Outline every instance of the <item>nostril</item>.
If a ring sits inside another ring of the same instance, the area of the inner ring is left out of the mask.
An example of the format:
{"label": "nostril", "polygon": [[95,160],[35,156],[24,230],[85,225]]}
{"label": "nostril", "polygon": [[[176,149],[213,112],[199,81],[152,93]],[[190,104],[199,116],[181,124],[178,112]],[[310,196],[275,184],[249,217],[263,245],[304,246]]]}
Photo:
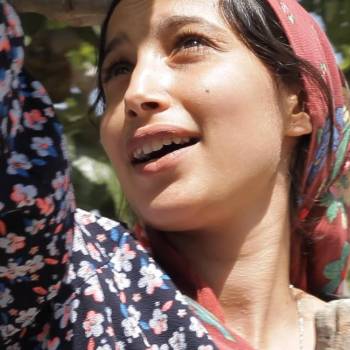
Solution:
{"label": "nostril", "polygon": [[142,109],[145,110],[154,110],[158,108],[159,106],[160,105],[156,102],[145,102],[141,104]]}
{"label": "nostril", "polygon": [[128,110],[128,112],[127,112],[130,117],[136,117],[137,115],[137,113],[136,112],[132,110]]}

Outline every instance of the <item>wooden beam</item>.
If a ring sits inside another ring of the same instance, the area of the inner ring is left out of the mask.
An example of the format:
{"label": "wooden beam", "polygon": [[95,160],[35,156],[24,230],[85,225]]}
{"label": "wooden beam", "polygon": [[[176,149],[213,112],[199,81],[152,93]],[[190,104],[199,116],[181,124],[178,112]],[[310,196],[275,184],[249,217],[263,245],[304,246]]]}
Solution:
{"label": "wooden beam", "polygon": [[101,23],[112,1],[113,0],[8,0],[16,9],[19,12],[32,12],[44,15],[51,19],[67,22],[67,23],[75,26],[96,25]]}

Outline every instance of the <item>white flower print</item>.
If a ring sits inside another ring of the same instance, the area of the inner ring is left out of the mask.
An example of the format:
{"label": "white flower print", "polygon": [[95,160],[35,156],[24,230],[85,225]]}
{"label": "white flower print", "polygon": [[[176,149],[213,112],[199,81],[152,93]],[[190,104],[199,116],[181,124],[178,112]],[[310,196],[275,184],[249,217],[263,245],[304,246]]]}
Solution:
{"label": "white flower print", "polygon": [[16,344],[11,345],[6,348],[6,350],[21,350],[21,348],[19,344],[18,343],[14,343]]}
{"label": "white flower print", "polygon": [[79,251],[84,255],[88,255],[88,251],[86,247],[85,241],[83,237],[82,232],[77,225],[76,227],[75,225],[74,232],[74,239],[73,248],[73,252],[77,252]]}
{"label": "white flower print", "polygon": [[33,97],[38,98],[40,98],[42,102],[48,105],[52,105],[50,104],[52,103],[45,89],[41,83],[37,81],[33,81],[31,84],[32,88],[34,89],[33,93]]}
{"label": "white flower print", "polygon": [[78,299],[74,299],[71,304],[70,320],[72,323],[76,322],[77,318],[77,310],[80,304],[80,300]]}
{"label": "white flower print", "polygon": [[33,151],[34,149],[40,157],[47,157],[49,154],[50,156],[51,151],[53,148],[53,140],[49,137],[33,137],[32,139],[32,143],[30,147]]}
{"label": "white flower print", "polygon": [[162,312],[159,308],[155,309],[154,308],[152,318],[149,322],[150,327],[151,327],[156,335],[160,334],[164,332],[168,329],[168,316]]}
{"label": "white flower print", "polygon": [[34,198],[37,196],[37,188],[31,185],[25,186],[21,184],[17,184],[13,187],[13,191],[10,196],[11,200],[12,200],[17,203],[18,208],[19,207],[30,206],[34,204],[35,202]]}
{"label": "white flower print", "polygon": [[90,213],[80,209],[77,209],[75,213],[75,221],[83,227],[92,223],[95,223],[96,221],[96,217]]}
{"label": "white flower print", "polygon": [[116,293],[117,291],[116,287],[115,289],[114,281],[111,279],[106,279],[105,281],[107,284],[110,292],[112,293]]}
{"label": "white flower print", "polygon": [[187,300],[186,302],[186,298],[180,291],[176,290],[175,299],[175,300],[179,301],[182,305],[188,305]]}
{"label": "white flower print", "polygon": [[99,337],[103,332],[103,328],[102,324],[104,321],[104,316],[100,313],[98,313],[94,311],[89,311],[87,314],[85,321],[83,323],[83,327],[85,331],[85,334],[87,338],[93,336],[95,337]]}
{"label": "white flower print", "polygon": [[5,307],[12,303],[14,300],[9,289],[7,288],[2,289],[4,290],[0,290],[0,307],[4,308]]}
{"label": "white flower print", "polygon": [[103,344],[105,345],[99,346],[95,349],[97,350],[112,350],[111,346],[107,344]]}
{"label": "white flower print", "polygon": [[134,293],[132,297],[132,300],[136,303],[142,299],[142,297],[140,293]]}
{"label": "white flower print", "polygon": [[195,332],[197,337],[200,338],[202,338],[206,333],[206,331],[204,327],[199,321],[199,320],[194,317],[192,317],[190,318],[191,324],[189,328],[191,331]]}
{"label": "white flower print", "polygon": [[150,265],[144,266],[140,269],[140,273],[143,277],[138,281],[138,288],[142,288],[146,287],[146,293],[149,294],[153,294],[155,288],[160,287],[163,283],[163,282],[162,278],[163,274],[155,265],[151,263]]}
{"label": "white flower print", "polygon": [[92,276],[86,281],[89,286],[85,289],[84,294],[85,295],[89,296],[91,295],[96,302],[103,302],[104,300],[104,295],[98,280],[97,276]]}
{"label": "white flower print", "polygon": [[128,307],[128,312],[129,316],[125,319],[123,320],[121,324],[124,329],[124,333],[126,337],[138,338],[141,333],[141,330],[138,323],[139,323],[140,318],[141,314],[139,311],[137,311],[132,305]]}
{"label": "white flower print", "polygon": [[130,279],[129,279],[125,273],[120,273],[116,272],[115,274],[114,272],[114,279],[117,285],[117,287],[119,290],[123,290],[130,287],[131,283]]}
{"label": "white flower print", "polygon": [[86,261],[81,261],[79,265],[81,265],[80,266],[77,272],[77,276],[82,278],[85,279],[89,276],[90,276],[95,273],[93,265],[90,262]]}
{"label": "white flower print", "polygon": [[0,266],[0,278],[8,278],[9,280],[13,280],[19,277],[22,277],[26,275],[27,271],[27,267],[24,265],[18,265],[15,263],[11,262],[7,265],[9,266]]}
{"label": "white flower print", "polygon": [[66,284],[70,284],[72,281],[76,279],[76,273],[74,269],[74,265],[70,264],[68,268],[68,272],[65,277],[64,281]]}
{"label": "white flower print", "polygon": [[44,267],[44,263],[43,258],[41,255],[35,255],[33,259],[27,260],[25,264],[28,272],[30,273],[34,273]]}
{"label": "white flower print", "polygon": [[60,287],[61,287],[61,281],[56,282],[58,283],[52,285],[48,288],[48,292],[45,299],[50,300],[56,296]]}
{"label": "white flower print", "polygon": [[38,309],[33,307],[34,308],[30,308],[27,310],[23,310],[19,312],[19,316],[15,319],[15,322],[21,325],[21,327],[25,327],[29,325],[33,320],[38,313],[39,312]]}
{"label": "white flower print", "polygon": [[25,247],[25,237],[19,236],[13,233],[9,233],[6,237],[2,238],[0,238],[0,248],[1,248],[5,249],[5,252],[10,254],[15,252]]}
{"label": "white flower print", "polygon": [[104,217],[102,217],[97,220],[97,224],[99,224],[104,230],[108,231],[114,228],[119,226],[119,223],[117,222]]}
{"label": "white flower print", "polygon": [[87,248],[89,253],[89,257],[90,257],[98,262],[102,262],[101,253],[97,247],[96,248],[96,244],[89,243],[88,242],[86,246]]}
{"label": "white flower print", "polygon": [[68,188],[69,184],[69,180],[68,176],[65,175],[60,172],[57,172],[56,174],[56,178],[51,182],[54,189],[55,190],[54,195],[55,199],[57,200],[61,200],[63,197]]}
{"label": "white flower print", "polygon": [[186,309],[180,309],[177,311],[177,315],[181,318],[185,317],[187,314],[187,313]]}
{"label": "white flower print", "polygon": [[125,347],[125,343],[121,341],[117,341],[116,345],[116,349],[114,350],[123,350],[127,349]]}
{"label": "white flower print", "polygon": [[51,106],[46,108],[45,107],[44,112],[45,116],[49,117],[50,118],[51,118],[55,116],[55,112],[53,108]]}
{"label": "white flower print", "polygon": [[[8,93],[10,85],[11,85],[11,81],[13,78],[13,74],[10,70],[6,70],[5,75],[1,81],[0,79],[0,100],[3,100],[4,96]],[[5,25],[1,24],[0,29],[1,33],[4,26]]]}
{"label": "white flower print", "polygon": [[115,253],[110,262],[112,264],[114,269],[118,272],[124,271],[129,273],[132,269],[132,265],[131,260],[132,260],[136,257],[136,253],[132,250],[130,248],[129,244],[124,244],[123,246],[118,248]]}
{"label": "white flower print", "polygon": [[30,170],[32,166],[26,155],[14,152],[8,160],[7,162],[8,164],[7,173],[11,175],[15,175],[20,174],[18,175],[26,174],[26,170]]}
{"label": "white flower print", "polygon": [[169,350],[169,346],[166,344],[161,344],[163,345],[158,346],[160,345],[152,345],[150,349],[151,350]]}
{"label": "white flower print", "polygon": [[[11,136],[15,136],[20,130],[23,130],[23,126],[21,123],[22,117],[21,119],[22,113],[22,109],[20,105],[18,100],[14,100],[12,104],[12,108],[13,107],[8,113],[12,122],[12,125],[10,134]],[[10,77],[11,79],[11,75],[10,73]]]}
{"label": "white flower print", "polygon": [[51,241],[47,246],[48,251],[50,256],[55,256],[59,254],[59,249],[58,251],[57,246],[58,236],[54,236]]}
{"label": "white flower print", "polygon": [[59,325],[61,329],[64,329],[67,325],[70,318],[71,304],[70,302],[67,302],[62,305],[63,304],[55,304],[54,307],[54,318],[56,319],[60,319]]}
{"label": "white flower print", "polygon": [[29,233],[31,235],[35,235],[41,230],[45,227],[46,221],[46,219],[43,219],[39,220],[33,219],[31,222],[31,224],[25,227],[25,232]]}
{"label": "white flower print", "polygon": [[169,343],[172,349],[175,350],[185,350],[187,347],[185,340],[185,336],[184,333],[175,331],[169,341]]}
{"label": "white flower print", "polygon": [[112,323],[112,309],[109,307],[105,307],[105,312],[106,318],[109,323]]}
{"label": "white flower print", "polygon": [[21,330],[17,328],[10,324],[5,326],[0,326],[0,332],[3,338],[5,339],[12,336],[13,335],[17,333],[17,332]]}

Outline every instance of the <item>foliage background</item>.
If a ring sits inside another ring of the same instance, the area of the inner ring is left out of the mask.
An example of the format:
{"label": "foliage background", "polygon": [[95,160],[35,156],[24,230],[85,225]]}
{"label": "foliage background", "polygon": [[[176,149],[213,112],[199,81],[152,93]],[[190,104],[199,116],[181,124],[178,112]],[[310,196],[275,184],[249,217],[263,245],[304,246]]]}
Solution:
{"label": "foliage background", "polygon": [[[73,179],[78,206],[88,210],[97,210],[102,214],[111,218],[118,218],[126,222],[130,221],[124,200],[112,170],[99,142],[98,127],[98,117],[93,113],[89,113],[95,89],[95,70],[99,33],[99,29],[95,27],[84,27],[74,28],[33,13],[20,14],[26,35],[27,52],[25,66],[35,77],[43,82],[55,104],[60,119],[64,125],[72,159]],[[341,67],[350,82],[350,0],[302,0],[302,4],[317,17],[324,27],[334,46]]]}

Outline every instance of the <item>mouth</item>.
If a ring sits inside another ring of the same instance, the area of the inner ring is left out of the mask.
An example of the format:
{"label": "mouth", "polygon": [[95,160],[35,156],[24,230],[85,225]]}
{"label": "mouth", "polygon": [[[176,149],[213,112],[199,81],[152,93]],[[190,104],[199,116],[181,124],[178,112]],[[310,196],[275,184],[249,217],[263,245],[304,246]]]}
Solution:
{"label": "mouth", "polygon": [[196,144],[200,141],[198,137],[178,137],[174,135],[169,135],[171,136],[166,136],[159,139],[153,139],[139,147],[133,152],[131,161],[133,165],[144,164],[156,161],[170,154],[182,149],[190,147]]}

